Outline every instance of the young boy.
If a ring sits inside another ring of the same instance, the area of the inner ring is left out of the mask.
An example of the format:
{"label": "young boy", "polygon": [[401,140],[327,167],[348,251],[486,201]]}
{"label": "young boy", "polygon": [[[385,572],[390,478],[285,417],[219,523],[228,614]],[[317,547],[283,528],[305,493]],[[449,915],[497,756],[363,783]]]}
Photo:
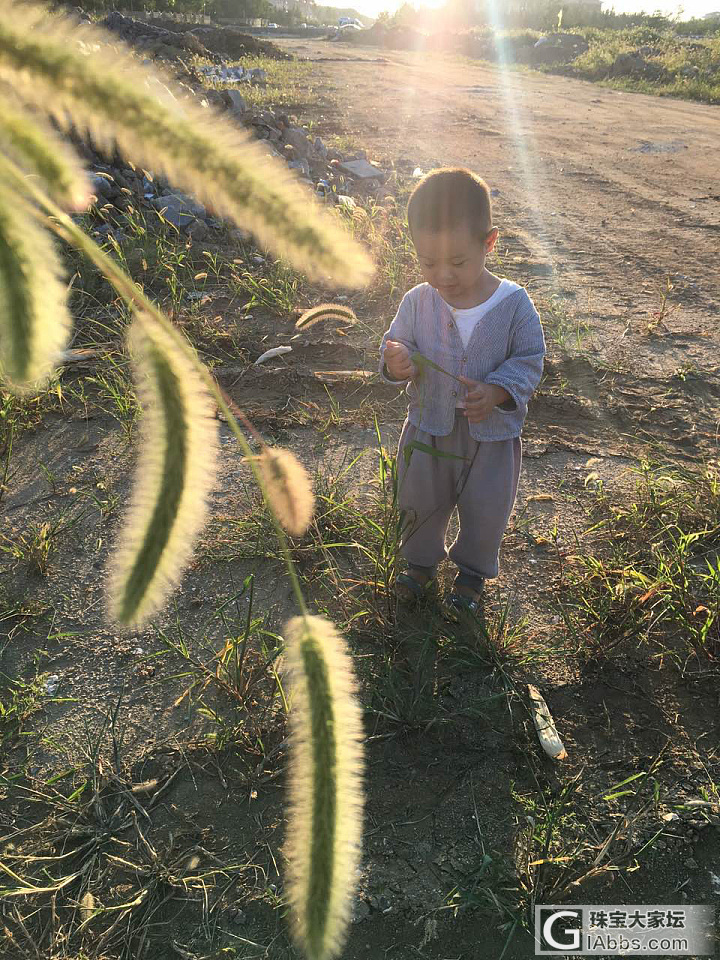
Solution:
{"label": "young boy", "polygon": [[[433,581],[438,563],[448,555],[459,569],[449,601],[453,607],[475,613],[479,607],[484,579],[497,576],[499,547],[515,501],[521,462],[521,432],[529,400],[541,377],[545,345],[539,316],[523,287],[492,275],[485,265],[499,234],[493,226],[489,188],[480,177],[462,167],[433,170],[415,187],[408,204],[408,223],[425,282],[407,292],[381,345],[380,370],[386,381],[408,384],[409,408],[398,448],[399,506],[407,518],[400,549],[407,563],[407,572],[397,576],[398,597],[405,601],[423,596]],[[460,525],[459,535],[446,555],[445,538],[449,518],[457,505]],[[416,352],[443,368],[446,374],[411,359]],[[440,456],[432,455],[414,444],[432,447]]]}

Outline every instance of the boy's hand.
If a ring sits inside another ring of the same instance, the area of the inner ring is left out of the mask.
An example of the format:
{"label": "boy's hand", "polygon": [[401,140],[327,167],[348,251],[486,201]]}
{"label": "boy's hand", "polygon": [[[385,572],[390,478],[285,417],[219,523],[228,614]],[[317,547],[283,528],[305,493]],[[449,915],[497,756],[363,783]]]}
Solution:
{"label": "boy's hand", "polygon": [[510,394],[503,388],[497,385],[474,381],[464,377],[458,378],[469,388],[465,401],[465,408],[464,412],[470,423],[476,423],[485,420],[491,413],[496,406],[502,404],[511,399]]}
{"label": "boy's hand", "polygon": [[384,355],[384,362],[389,374],[393,379],[400,380],[414,379],[418,373],[418,369],[410,358],[410,354],[408,348],[403,344],[395,341],[387,340]]}

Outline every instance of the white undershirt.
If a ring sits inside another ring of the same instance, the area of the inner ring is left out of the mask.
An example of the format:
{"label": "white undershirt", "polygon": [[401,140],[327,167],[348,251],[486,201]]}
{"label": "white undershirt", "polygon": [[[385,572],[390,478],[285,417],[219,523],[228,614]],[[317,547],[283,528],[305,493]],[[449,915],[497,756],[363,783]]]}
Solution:
{"label": "white undershirt", "polygon": [[[520,288],[519,284],[503,278],[500,284],[494,293],[485,301],[473,307],[462,309],[454,307],[445,301],[453,316],[457,328],[466,349],[474,330],[480,320],[503,299]],[[463,409],[465,405],[464,399],[459,399],[456,405],[457,409]]]}
{"label": "white undershirt", "polygon": [[457,308],[447,304],[453,316],[464,346],[467,347],[474,329],[478,322],[503,299],[516,290],[520,289],[519,285],[504,278],[494,293],[485,301],[473,307],[464,309]]}

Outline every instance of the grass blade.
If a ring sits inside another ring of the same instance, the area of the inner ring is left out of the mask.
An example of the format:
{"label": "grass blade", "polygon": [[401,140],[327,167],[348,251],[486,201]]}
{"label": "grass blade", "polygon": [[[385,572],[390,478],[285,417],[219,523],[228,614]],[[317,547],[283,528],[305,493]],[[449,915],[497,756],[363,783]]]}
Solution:
{"label": "grass blade", "polygon": [[428,454],[433,457],[443,459],[453,459],[467,461],[467,457],[447,452],[441,451],[429,445],[416,440],[412,440],[406,444],[403,450],[404,459],[406,466],[409,464],[413,450],[417,450]]}
{"label": "grass blade", "polygon": [[418,352],[414,352],[410,358],[415,365],[421,368],[431,368],[449,377],[457,382],[462,384],[463,382],[460,378],[449,372],[425,356]]}

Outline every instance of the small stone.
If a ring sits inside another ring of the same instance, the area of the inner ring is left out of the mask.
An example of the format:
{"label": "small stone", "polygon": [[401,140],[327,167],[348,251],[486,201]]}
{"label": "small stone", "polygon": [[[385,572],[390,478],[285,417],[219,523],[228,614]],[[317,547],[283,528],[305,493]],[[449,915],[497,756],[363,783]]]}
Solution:
{"label": "small stone", "polygon": [[697,861],[693,858],[687,858],[684,862],[684,866],[689,869],[693,870],[698,869],[698,865]]}
{"label": "small stone", "polygon": [[354,923],[360,922],[366,919],[370,914],[370,906],[363,900],[361,900],[356,903],[353,914],[352,921]]}
{"label": "small stone", "polygon": [[340,170],[345,173],[354,178],[361,179],[384,179],[384,175],[383,171],[364,159],[346,161],[339,164]]}
{"label": "small stone", "polygon": [[293,146],[299,157],[307,158],[311,149],[311,143],[304,130],[298,127],[289,127],[284,133],[285,142]]}
{"label": "small stone", "polygon": [[206,215],[206,210],[203,205],[189,197],[182,194],[176,193],[158,197],[152,200],[152,205],[158,212],[162,212],[165,219],[177,227],[185,228],[198,219],[203,219]]}
{"label": "small stone", "polygon": [[305,159],[291,161],[288,165],[290,169],[298,171],[303,177],[308,178],[310,177],[310,169],[308,161]]}
{"label": "small stone", "polygon": [[112,178],[107,175],[97,173],[93,173],[90,178],[93,192],[98,199],[108,199],[115,195],[116,189]]}
{"label": "small stone", "polygon": [[201,242],[205,241],[208,238],[210,231],[206,223],[202,220],[198,219],[193,222],[187,227],[186,232],[194,241]]}
{"label": "small stone", "polygon": [[242,118],[247,112],[248,108],[246,99],[236,90],[224,90],[223,93],[224,98],[230,110],[234,115]]}

